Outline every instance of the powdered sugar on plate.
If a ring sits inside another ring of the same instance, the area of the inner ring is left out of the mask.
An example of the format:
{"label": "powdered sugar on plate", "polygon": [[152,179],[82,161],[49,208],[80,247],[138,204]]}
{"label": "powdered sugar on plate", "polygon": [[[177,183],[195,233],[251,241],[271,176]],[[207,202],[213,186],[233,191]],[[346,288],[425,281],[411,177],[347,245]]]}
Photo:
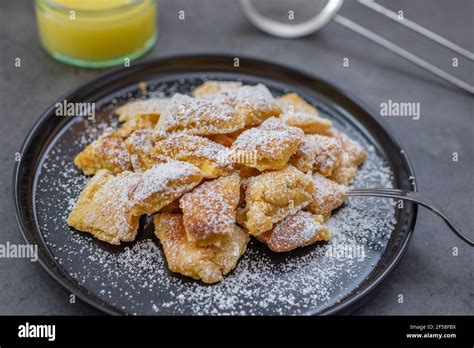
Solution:
{"label": "powdered sugar on plate", "polygon": [[[167,268],[160,244],[153,234],[153,225],[150,218],[142,219],[137,241],[116,247],[96,240],[88,234],[76,231],[67,226],[66,219],[75,201],[88,179],[74,167],[73,158],[84,146],[98,136],[110,123],[112,116],[106,113],[98,124],[81,119],[62,132],[50,148],[41,166],[35,196],[37,219],[46,243],[59,265],[70,277],[94,296],[126,313],[133,314],[253,315],[262,314],[303,314],[309,311],[320,312],[341,300],[353,291],[370,273],[381,257],[396,223],[396,207],[393,201],[381,198],[352,197],[336,211],[327,223],[333,233],[330,243],[321,243],[282,254],[273,253],[258,241],[252,240],[247,250],[234,271],[218,284],[208,285],[171,273]],[[361,142],[368,152],[368,159],[359,170],[354,187],[392,187],[392,173],[387,164],[356,129],[348,128],[332,119],[336,126]],[[167,85],[166,91],[189,92],[189,80]],[[158,87],[156,94],[162,95]]]}

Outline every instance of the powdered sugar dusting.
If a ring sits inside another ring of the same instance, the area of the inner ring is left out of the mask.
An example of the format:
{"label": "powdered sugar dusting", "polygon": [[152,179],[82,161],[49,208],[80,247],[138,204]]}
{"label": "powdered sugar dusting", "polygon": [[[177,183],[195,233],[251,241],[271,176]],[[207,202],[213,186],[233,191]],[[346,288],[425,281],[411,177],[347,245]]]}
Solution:
{"label": "powdered sugar dusting", "polygon": [[[100,242],[86,234],[69,229],[65,221],[74,203],[87,180],[72,163],[75,153],[97,136],[110,124],[109,120],[101,124],[87,124],[87,120],[79,120],[70,129],[66,130],[50,149],[41,167],[35,197],[38,222],[47,245],[61,267],[77,282],[98,298],[127,313],[134,314],[218,314],[222,315],[263,314],[301,314],[311,310],[320,311],[340,301],[369,274],[382,255],[395,224],[395,202],[382,198],[351,197],[326,223],[333,233],[330,243],[321,243],[282,254],[276,254],[256,240],[252,240],[247,251],[239,262],[235,270],[220,283],[210,286],[179,276],[168,271],[160,244],[153,234],[153,225],[149,219],[142,219],[137,241],[117,247]],[[368,153],[368,158],[357,174],[354,187],[392,187],[392,172],[384,161],[358,132],[344,129],[363,144]],[[365,258],[360,260],[356,257],[337,258],[330,253],[336,248],[345,246],[364,251]],[[166,88],[182,91],[179,83]]]}

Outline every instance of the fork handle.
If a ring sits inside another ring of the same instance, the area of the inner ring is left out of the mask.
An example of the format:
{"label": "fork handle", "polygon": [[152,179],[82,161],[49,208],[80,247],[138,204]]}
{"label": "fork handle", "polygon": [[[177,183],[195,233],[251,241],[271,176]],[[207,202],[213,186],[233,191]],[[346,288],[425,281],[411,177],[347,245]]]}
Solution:
{"label": "fork handle", "polygon": [[474,242],[462,233],[460,231],[448,218],[441,208],[435,203],[417,192],[394,189],[383,189],[378,188],[374,189],[353,189],[346,192],[346,196],[362,196],[383,197],[406,200],[414,202],[428,209],[438,215],[459,238],[472,247],[474,246]]}

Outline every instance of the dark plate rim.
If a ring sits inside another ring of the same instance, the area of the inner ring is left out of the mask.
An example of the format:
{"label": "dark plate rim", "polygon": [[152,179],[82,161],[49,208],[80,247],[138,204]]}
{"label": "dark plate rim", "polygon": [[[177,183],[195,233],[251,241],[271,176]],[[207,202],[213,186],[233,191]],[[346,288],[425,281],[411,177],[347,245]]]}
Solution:
{"label": "dark plate rim", "polygon": [[[205,54],[194,54],[168,55],[133,64],[132,69],[119,67],[106,72],[88,82],[70,90],[52,103],[41,115],[31,128],[21,146],[20,155],[29,146],[31,141],[48,117],[55,104],[64,100],[67,96],[71,96],[92,88],[97,88],[100,83],[129,74],[134,69],[144,69],[148,66],[159,64],[168,61],[198,58],[199,59],[235,59],[235,55],[216,53],[217,54],[207,53]],[[400,155],[408,172],[413,178],[411,185],[414,191],[417,191],[416,177],[411,163],[404,148],[400,143],[387,123],[375,116],[374,111],[364,102],[350,93],[323,78],[315,76],[311,73],[283,64],[270,61],[256,57],[239,55],[238,56],[241,61],[248,61],[272,66],[276,69],[284,69],[321,83],[330,88],[333,92],[343,96],[350,102],[362,108],[385,133],[385,134],[401,151]],[[416,204],[412,206],[411,217],[406,234],[393,259],[380,273],[376,275],[369,285],[361,291],[357,291],[342,303],[337,303],[322,312],[321,315],[347,314],[359,307],[369,294],[376,290],[399,263],[406,252],[416,224],[418,208]],[[38,254],[38,261],[48,274],[66,289],[77,296],[86,303],[107,314],[117,315],[125,313],[105,303],[98,303],[86,294],[81,292],[75,287],[64,279],[56,270],[50,268],[42,256]],[[22,212],[19,189],[19,174],[22,163],[21,159],[14,165],[13,176],[13,199],[15,207],[15,217],[21,233],[24,239],[28,244],[32,244],[29,236],[29,232],[22,218]],[[309,315],[319,314],[314,310],[309,310],[304,314]]]}

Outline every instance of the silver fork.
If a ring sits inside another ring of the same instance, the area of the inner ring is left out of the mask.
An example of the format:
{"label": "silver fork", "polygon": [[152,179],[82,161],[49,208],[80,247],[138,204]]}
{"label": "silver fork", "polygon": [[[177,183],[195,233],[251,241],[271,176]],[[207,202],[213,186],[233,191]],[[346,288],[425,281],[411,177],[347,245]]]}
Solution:
{"label": "silver fork", "polygon": [[448,218],[439,205],[427,198],[417,192],[400,190],[399,189],[377,188],[354,188],[356,189],[351,189],[346,192],[346,196],[368,196],[385,197],[406,200],[414,202],[430,210],[443,219],[443,220],[448,226],[459,238],[472,247],[474,246],[474,242],[464,235],[460,231]]}

